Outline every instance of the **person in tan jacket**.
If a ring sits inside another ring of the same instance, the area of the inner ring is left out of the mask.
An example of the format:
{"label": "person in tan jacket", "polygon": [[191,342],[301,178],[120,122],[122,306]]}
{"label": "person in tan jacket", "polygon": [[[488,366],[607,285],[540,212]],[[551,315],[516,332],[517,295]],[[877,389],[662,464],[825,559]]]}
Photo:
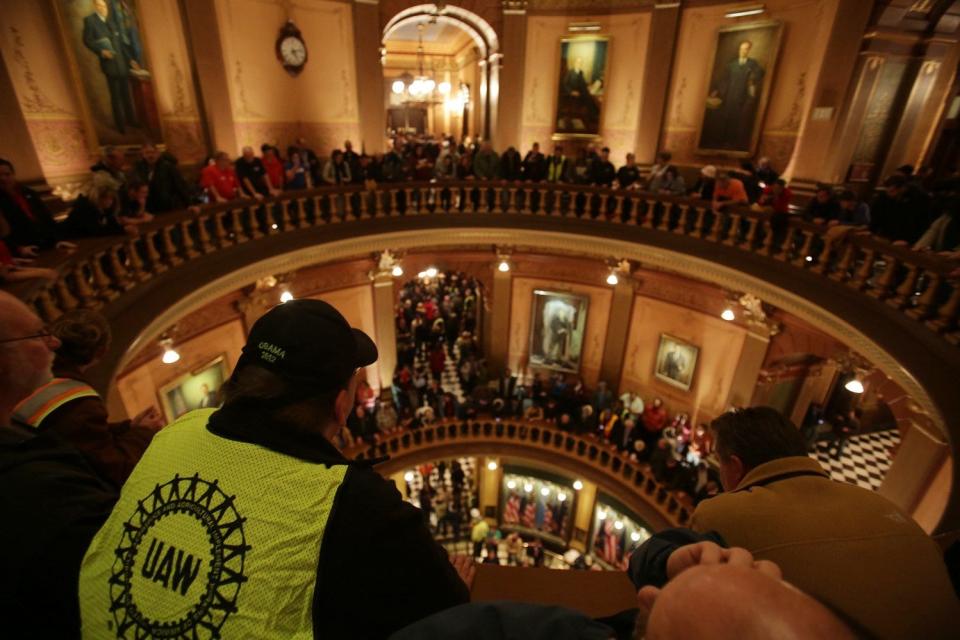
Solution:
{"label": "person in tan jacket", "polygon": [[938,546],[909,516],[879,494],[850,484],[832,481],[820,465],[808,456],[800,431],[775,409],[759,407],[725,413],[711,424],[725,493],[700,503],[692,517],[692,528],[698,532],[716,532],[729,546],[747,548],[756,558],[775,562],[782,570],[784,579],[878,638],[942,638],[955,637],[960,609]]}

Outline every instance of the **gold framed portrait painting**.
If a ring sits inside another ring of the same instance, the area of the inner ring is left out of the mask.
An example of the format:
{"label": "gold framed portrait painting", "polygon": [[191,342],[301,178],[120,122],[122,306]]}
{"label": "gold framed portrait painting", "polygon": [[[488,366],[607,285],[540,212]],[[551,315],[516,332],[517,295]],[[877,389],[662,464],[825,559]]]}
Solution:
{"label": "gold framed portrait painting", "polygon": [[158,392],[160,403],[167,420],[171,422],[191,411],[203,408],[217,408],[221,405],[220,389],[227,377],[226,358],[224,354],[190,372],[180,376],[160,388]]}
{"label": "gold framed portrait painting", "polygon": [[666,334],[661,334],[655,365],[655,377],[666,383],[686,391],[692,387],[699,352],[699,348],[691,344]]}
{"label": "gold framed portrait painting", "polygon": [[752,157],[755,152],[768,100],[783,27],[780,21],[763,22],[719,28],[710,69],[710,77],[703,103],[703,114],[697,136],[697,153],[735,157]]}
{"label": "gold framed portrait painting", "polygon": [[140,145],[146,142],[161,143],[162,135],[153,79],[145,45],[143,26],[139,16],[138,6],[142,0],[54,0],[54,6],[84,117],[84,123],[91,147]]}
{"label": "gold framed portrait painting", "polygon": [[562,38],[560,42],[560,62],[559,67],[554,140],[585,138],[589,140],[600,136],[607,81],[610,38],[605,36],[587,35]]}
{"label": "gold framed portrait painting", "polygon": [[574,373],[579,372],[586,325],[589,297],[570,293],[535,290],[532,308],[530,343],[530,365],[560,371]]}

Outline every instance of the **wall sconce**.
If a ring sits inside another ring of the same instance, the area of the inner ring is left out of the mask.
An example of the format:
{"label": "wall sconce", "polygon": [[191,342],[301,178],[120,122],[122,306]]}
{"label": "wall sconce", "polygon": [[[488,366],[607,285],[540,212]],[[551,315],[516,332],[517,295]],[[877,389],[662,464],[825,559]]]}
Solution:
{"label": "wall sconce", "polygon": [[577,23],[570,23],[568,26],[568,31],[574,33],[593,32],[597,32],[601,30],[601,26],[599,23],[591,22],[579,22]]}
{"label": "wall sconce", "polygon": [[286,290],[281,293],[280,298],[280,303],[285,303],[294,300],[294,295],[288,290]]}
{"label": "wall sconce", "polygon": [[752,5],[734,9],[725,13],[725,18],[738,18],[756,15],[764,13],[766,7],[762,4]]}
{"label": "wall sconce", "polygon": [[735,313],[732,308],[728,307],[723,310],[720,316],[723,320],[730,322],[736,319]]}

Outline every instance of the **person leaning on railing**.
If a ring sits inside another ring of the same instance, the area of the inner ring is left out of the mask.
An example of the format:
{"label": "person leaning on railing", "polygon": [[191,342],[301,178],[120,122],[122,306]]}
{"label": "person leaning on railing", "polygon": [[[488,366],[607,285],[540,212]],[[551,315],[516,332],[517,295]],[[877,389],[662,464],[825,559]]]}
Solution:
{"label": "person leaning on railing", "polygon": [[679,546],[718,537],[727,544],[745,548],[758,559],[776,563],[782,569],[784,579],[814,597],[877,638],[954,638],[956,620],[960,618],[960,608],[937,544],[909,516],[878,493],[851,484],[833,481],[819,463],[810,457],[800,431],[777,411],[764,406],[728,412],[712,422],[724,493],[701,502],[693,513],[690,530],[657,533],[632,556],[630,571],[636,585],[657,584],[665,573],[669,554],[654,551],[664,544]]}
{"label": "person leaning on railing", "polygon": [[[393,482],[380,477],[367,463],[351,461],[330,442],[345,426],[362,370],[377,360],[377,348],[369,337],[350,326],[340,313],[323,301],[303,299],[277,306],[254,323],[233,374],[224,386],[224,407],[192,411],[159,433],[124,486],[117,506],[90,546],[79,577],[81,614],[85,635],[100,634],[115,613],[132,617],[133,610],[150,612],[135,619],[141,631],[156,633],[175,625],[184,636],[198,635],[213,614],[221,637],[288,637],[381,638],[429,614],[469,601],[469,592],[461,577],[467,568],[462,560],[455,567],[424,524],[420,513],[402,498]],[[155,523],[147,534],[132,540],[130,524],[146,513]],[[124,575],[137,582],[123,593]],[[201,614],[182,617],[199,605]],[[208,603],[209,592],[222,598]]]}

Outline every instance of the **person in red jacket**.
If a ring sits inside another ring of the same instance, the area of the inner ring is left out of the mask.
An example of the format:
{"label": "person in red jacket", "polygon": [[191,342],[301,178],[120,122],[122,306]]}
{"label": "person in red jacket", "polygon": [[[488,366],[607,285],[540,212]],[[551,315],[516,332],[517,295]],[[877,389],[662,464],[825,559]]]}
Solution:
{"label": "person in red jacket", "polygon": [[664,408],[662,399],[658,397],[651,403],[646,406],[641,416],[641,421],[643,425],[644,429],[642,437],[646,446],[646,451],[651,451],[659,438],[661,433],[666,425],[667,417],[666,409]]}
{"label": "person in red jacket", "polygon": [[50,326],[49,331],[60,343],[53,365],[53,379],[39,387],[16,407],[12,420],[19,425],[42,432],[52,432],[79,451],[99,475],[116,487],[122,486],[151,441],[154,433],[165,424],[154,407],[129,420],[110,423],[104,402],[84,378],[84,372],[99,360],[106,351],[110,340],[110,329],[104,316],[89,310],[74,310],[63,315]]}

